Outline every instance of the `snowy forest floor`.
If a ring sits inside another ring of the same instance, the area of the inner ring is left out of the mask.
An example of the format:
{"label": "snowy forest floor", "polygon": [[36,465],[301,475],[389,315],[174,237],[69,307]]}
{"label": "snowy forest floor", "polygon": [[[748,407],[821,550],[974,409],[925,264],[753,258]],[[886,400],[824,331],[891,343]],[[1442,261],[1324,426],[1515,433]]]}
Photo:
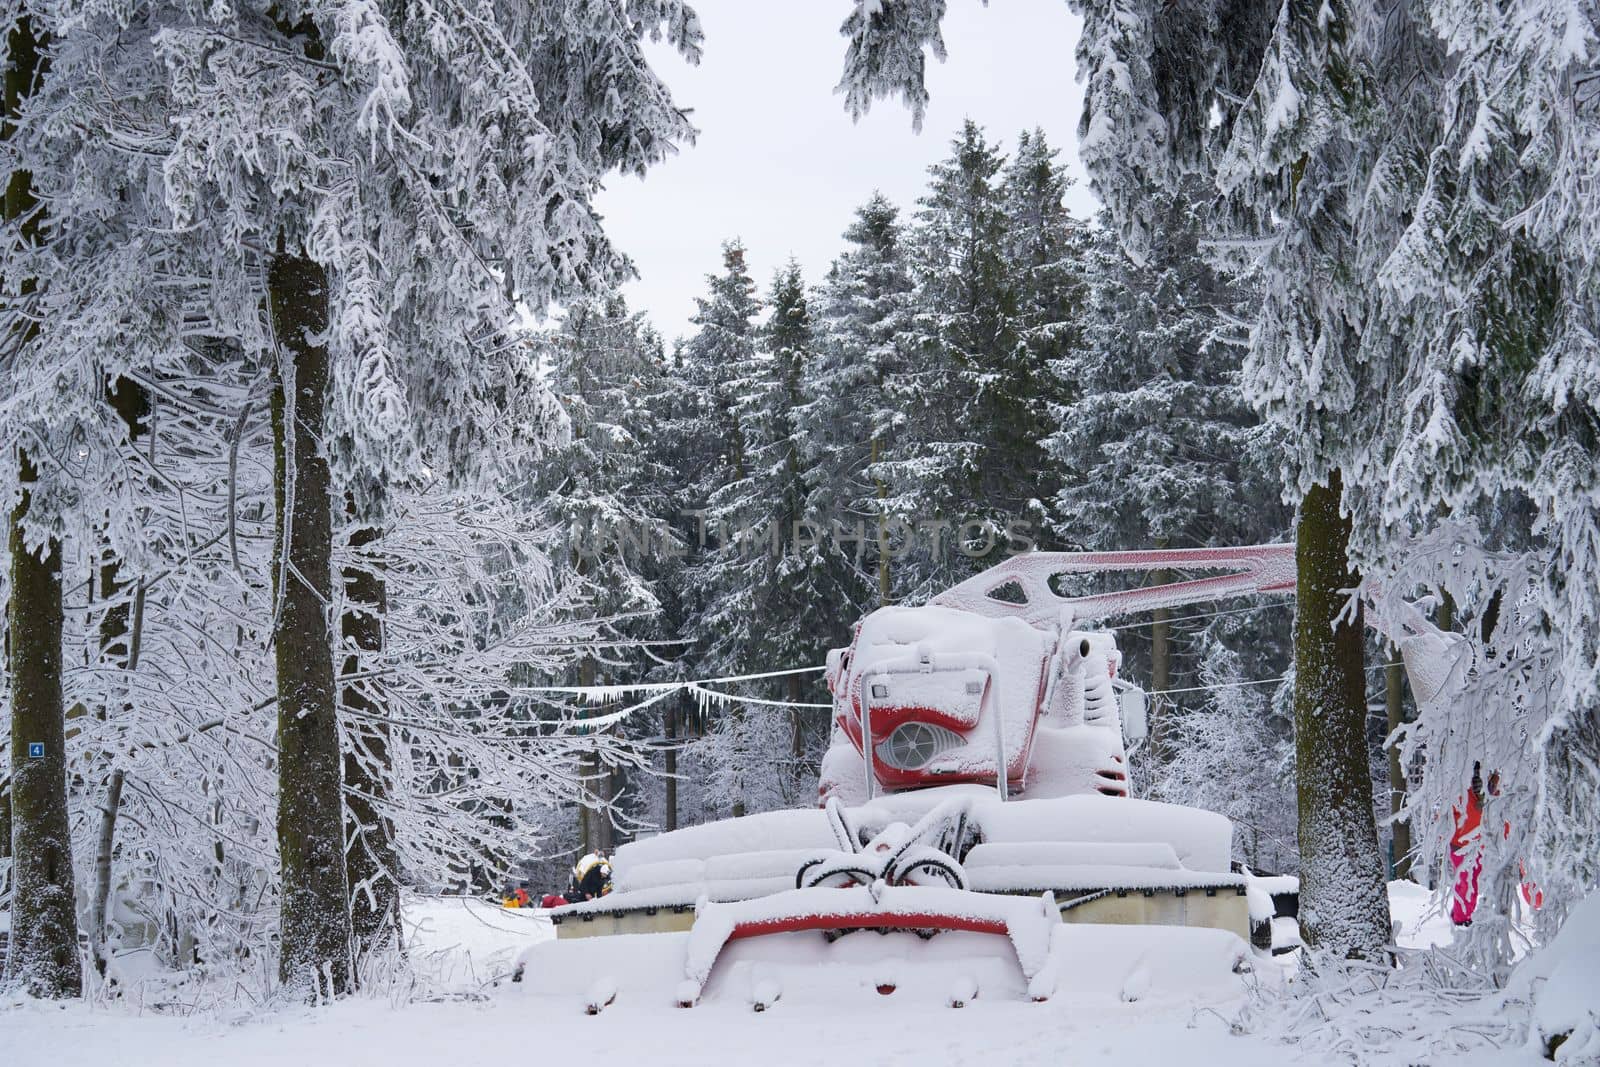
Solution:
{"label": "snowy forest floor", "polygon": [[[1240,1000],[1121,1003],[1113,992],[1094,1003],[1062,997],[1044,1004],[978,1000],[963,1010],[867,995],[824,1003],[781,1003],[762,1015],[734,1003],[708,1003],[690,1011],[623,998],[596,1018],[582,1014],[583,989],[570,999],[531,997],[503,979],[518,951],[553,934],[537,912],[516,912],[461,898],[424,898],[408,902],[415,985],[322,1008],[204,1007],[148,978],[113,1007],[31,1002],[0,1008],[0,1044],[6,1063],[24,1067],[279,1065],[357,1067],[438,1067],[442,1065],[577,1061],[622,1064],[754,1063],[763,1066],[841,1062],[884,1065],[978,1062],[1096,1065],[1183,1063],[1190,1067],[1346,1063],[1348,1059],[1305,1052],[1262,1036],[1230,1032]],[[1390,889],[1404,944],[1419,946],[1449,940],[1449,923],[1427,914],[1427,891],[1397,883]],[[1448,1057],[1453,1067],[1541,1063],[1518,1049],[1485,1050],[1479,1055]]]}

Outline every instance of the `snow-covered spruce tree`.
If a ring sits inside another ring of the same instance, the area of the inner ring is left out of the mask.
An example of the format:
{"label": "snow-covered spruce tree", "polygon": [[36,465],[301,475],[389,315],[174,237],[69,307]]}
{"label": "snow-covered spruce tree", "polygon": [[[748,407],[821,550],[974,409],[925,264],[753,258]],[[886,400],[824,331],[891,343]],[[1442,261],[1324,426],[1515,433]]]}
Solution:
{"label": "snow-covered spruce tree", "polygon": [[1236,314],[1249,312],[1249,293],[1243,286],[1214,269],[1200,248],[1201,224],[1193,200],[1169,196],[1142,265],[1122,253],[1120,238],[1106,225],[1096,230],[1088,262],[1089,304],[1083,344],[1053,365],[1075,396],[1052,410],[1059,428],[1047,439],[1050,452],[1067,473],[1056,499],[1062,538],[1096,551],[1159,542],[1175,547],[1239,543],[1260,537],[1281,513],[1261,514],[1260,496],[1273,490],[1261,462],[1259,419],[1247,406],[1238,379],[1238,354],[1225,332]]}
{"label": "snow-covered spruce tree", "polygon": [[[1257,543],[1282,538],[1291,520],[1277,505],[1276,460],[1270,453],[1260,418],[1246,403],[1239,379],[1235,324],[1251,308],[1249,287],[1219,271],[1205,256],[1196,188],[1183,195],[1166,195],[1141,263],[1129,259],[1108,219],[1095,233],[1087,264],[1089,296],[1081,346],[1053,365],[1070,400],[1053,406],[1057,429],[1046,442],[1063,482],[1054,502],[1060,540],[1095,551],[1134,547],[1186,547]],[[1170,624],[1169,612],[1157,611],[1151,624],[1129,629],[1125,650],[1153,691],[1192,688],[1206,654],[1199,637],[1207,623]],[[1251,679],[1281,673],[1290,653],[1276,608],[1265,604],[1255,626],[1232,626]],[[1172,751],[1161,712],[1157,712],[1154,749],[1160,758]]]}
{"label": "snow-covered spruce tree", "polygon": [[[641,37],[664,35],[692,57],[700,35],[693,13],[679,3],[542,4],[535,12],[434,10],[393,19],[379,6],[222,9],[181,6],[138,9],[107,31],[100,9],[53,11],[51,83],[63,86],[135,86],[138,107],[100,113],[55,142],[33,142],[53,166],[33,168],[43,196],[70,195],[77,163],[115,161],[137,203],[133,215],[164,216],[154,242],[181,232],[187,262],[207,265],[186,279],[202,314],[186,327],[270,355],[279,380],[280,494],[286,511],[275,646],[281,656],[299,640],[306,655],[282,666],[281,844],[285,876],[282,975],[294,986],[343,985],[348,936],[330,626],[323,608],[331,591],[330,511],[348,488],[415,475],[423,457],[464,479],[486,455],[474,430],[495,421],[477,416],[506,375],[503,333],[516,301],[536,307],[622,269],[588,203],[604,172],[643,170],[690,130],[640,56]],[[104,279],[58,241],[55,274],[39,284],[60,297]],[[43,93],[59,106],[100,107],[98,92],[55,95]]]}
{"label": "snow-covered spruce tree", "polygon": [[[515,298],[535,307],[621,269],[587,201],[609,169],[641,170],[689,131],[639,53],[639,37],[663,31],[692,54],[698,33],[691,14],[677,4],[544,5],[535,12],[438,12],[391,21],[379,10],[279,9],[264,42],[257,22],[162,35],[160,49],[172,72],[179,138],[165,175],[179,221],[249,219],[240,229],[269,246],[265,296],[279,358],[281,604],[277,634],[280,734],[280,853],[284,871],[282,975],[301,984],[325,968],[338,992],[347,929],[342,830],[337,824],[339,768],[325,604],[331,553],[328,518],[334,466],[344,477],[409,475],[430,445],[453,474],[470,465],[483,398],[505,378],[502,333]],[[218,61],[242,36],[252,57],[265,45],[288,60],[231,69]],[[268,186],[235,163],[260,152],[277,161],[281,174]],[[333,91],[323,83],[330,64],[355,91]],[[378,288],[386,275],[408,284]],[[280,108],[285,92],[298,107]]]}
{"label": "snow-covered spruce tree", "polygon": [[[1000,188],[1007,225],[1007,259],[1016,293],[1018,342],[1026,349],[1013,362],[1012,373],[1019,378],[1011,387],[1045,406],[1032,409],[1034,432],[1045,438],[1058,416],[1053,406],[1075,395],[1082,383],[1059,380],[1059,362],[1080,349],[1090,320],[1088,255],[1091,241],[1091,228],[1068,213],[1064,197],[1073,183],[1041,129],[1020,132],[1012,159],[1004,170]],[[1035,492],[1042,497],[1045,490],[1041,485]],[[1043,468],[1035,472],[1043,482]]]}
{"label": "snow-covered spruce tree", "polygon": [[[1353,2],[1324,7],[1290,4],[1272,19],[1198,21],[1149,13],[1156,57],[1170,57],[1137,93],[1173,130],[1172,151],[1149,155],[1114,137],[1084,150],[1155,176],[1179,164],[1211,174],[1226,197],[1220,220],[1251,242],[1267,287],[1245,373],[1261,406],[1289,432],[1286,472],[1301,491],[1340,469],[1357,553],[1378,567],[1446,512],[1486,524],[1507,544],[1526,544],[1542,557],[1544,631],[1556,651],[1557,708],[1546,728],[1532,734],[1541,753],[1529,791],[1506,794],[1505,821],[1541,828],[1523,862],[1533,877],[1554,887],[1537,919],[1545,933],[1559,923],[1566,902],[1594,886],[1594,871],[1573,843],[1572,827],[1600,823],[1593,778],[1566,769],[1594,765],[1600,524],[1596,523],[1592,375],[1597,312],[1593,238],[1600,209],[1583,190],[1600,146],[1600,115],[1591,72],[1598,45],[1594,10],[1557,1],[1503,9],[1480,3],[1405,8]],[[1444,820],[1469,787],[1471,765],[1484,754],[1433,750],[1423,784],[1428,820]],[[1506,898],[1511,872],[1505,864],[1488,872],[1485,899]],[[1491,717],[1517,715],[1516,706],[1479,705]],[[1095,63],[1104,70],[1126,58],[1113,51]],[[1095,4],[1085,17],[1100,25],[1106,14]],[[1434,735],[1446,747],[1471,735]]]}
{"label": "snow-covered spruce tree", "polygon": [[[677,418],[681,430],[684,492],[693,514],[689,559],[681,574],[687,662],[696,670],[715,672],[721,667],[743,668],[730,655],[729,619],[721,613],[727,598],[738,595],[739,574],[733,570],[740,552],[759,552],[760,528],[752,518],[738,514],[739,492],[755,465],[751,450],[755,397],[761,390],[771,362],[758,348],[760,302],[739,241],[724,244],[722,272],[707,276],[708,295],[697,298],[696,333],[683,348],[680,374],[688,402]],[[770,746],[747,732],[744,710],[736,706],[715,719],[714,735],[704,743],[715,767],[715,793],[734,815],[743,815],[766,790],[761,762]]]}
{"label": "snow-covered spruce tree", "polygon": [[[801,668],[818,664],[844,631],[831,581],[838,571],[823,532],[810,524],[806,508],[813,480],[804,463],[803,381],[816,349],[804,283],[798,265],[792,262],[775,274],[768,300],[770,316],[754,335],[756,348],[734,384],[737,419],[744,448],[743,475],[712,492],[706,515],[717,534],[692,572],[704,605],[693,623],[703,669],[720,674]],[[748,811],[797,806],[808,801],[813,734],[801,709],[738,703],[735,699],[707,742],[707,755],[737,770],[729,794]],[[770,684],[751,683],[740,688],[758,698],[804,703],[805,680],[796,675]]]}
{"label": "snow-covered spruce tree", "polygon": [[[807,375],[819,352],[808,292],[799,265],[793,260],[775,275],[769,295],[770,316],[762,335],[762,344],[773,360],[772,383],[764,402],[754,454],[779,492],[782,505],[772,516],[780,547],[766,585],[768,611],[784,625],[755,660],[783,670],[821,664],[828,649],[841,643],[847,634],[848,619],[840,617],[848,602],[839,583],[842,568],[836,546],[808,509],[815,478],[807,463],[809,427],[804,423]],[[790,710],[792,779],[807,785],[818,753],[826,743],[826,715],[820,732],[803,709]],[[807,681],[793,674],[784,680],[782,693],[792,703],[817,702],[816,679],[810,679],[810,701],[806,701]]]}
{"label": "snow-covered spruce tree", "polygon": [[[657,404],[663,385],[664,358],[659,338],[639,315],[629,313],[619,293],[568,306],[559,328],[549,332],[541,342],[550,383],[570,422],[570,442],[541,462],[536,492],[540,505],[566,534],[566,557],[559,566],[585,589],[585,608],[609,624],[616,639],[657,637],[658,585],[665,577],[664,564],[680,551],[671,522],[670,469],[659,453]],[[599,764],[598,750],[585,758],[584,773],[596,802],[579,807],[581,848],[611,848],[616,814],[612,793],[618,769]],[[639,678],[649,666],[638,654],[597,648],[582,657],[570,681],[584,685]],[[605,706],[587,709],[604,715]]]}
{"label": "snow-covered spruce tree", "polygon": [[[888,481],[878,462],[887,455],[903,418],[887,389],[889,381],[903,375],[911,364],[910,335],[913,312],[913,289],[905,231],[898,218],[898,209],[881,194],[873,194],[843,234],[848,246],[832,265],[814,300],[818,352],[806,370],[805,403],[797,418],[804,429],[802,459],[811,476],[807,512],[827,526],[826,535],[837,569],[841,608],[888,604],[893,598],[893,559],[886,549]],[[860,573],[869,558],[875,571],[870,579]]]}
{"label": "snow-covered spruce tree", "polygon": [[1039,523],[1043,508],[1027,509],[1044,459],[1041,448],[1045,407],[1030,397],[1029,351],[1019,337],[1018,293],[1008,257],[1008,222],[1000,189],[1004,156],[970,119],[952,142],[950,157],[929,167],[929,188],[920,201],[911,240],[915,300],[910,364],[886,380],[886,390],[903,423],[877,469],[891,488],[886,510],[904,525],[939,523],[940,545],[918,542],[903,560],[901,594],[919,599],[1000,557],[1013,535],[1008,523]]}

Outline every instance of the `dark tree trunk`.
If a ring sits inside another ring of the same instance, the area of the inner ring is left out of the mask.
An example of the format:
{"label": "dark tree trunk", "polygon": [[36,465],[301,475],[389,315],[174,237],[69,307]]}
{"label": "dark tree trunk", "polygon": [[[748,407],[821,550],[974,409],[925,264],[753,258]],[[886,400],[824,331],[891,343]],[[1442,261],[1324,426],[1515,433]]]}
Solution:
{"label": "dark tree trunk", "polygon": [[[124,770],[116,765],[116,753],[102,752],[100,762],[105,775],[105,798],[101,809],[94,863],[88,934],[95,968],[103,977],[109,963],[104,938],[112,880],[116,826],[125,779]],[[98,626],[101,660],[126,672],[136,667],[132,650],[136,641],[131,635],[132,603],[125,601],[109,604]],[[130,379],[120,378],[108,384],[107,398],[123,422],[129,447],[135,445],[141,432],[141,422],[150,415],[146,390]],[[108,549],[98,574],[101,600],[114,601],[126,587],[121,558]],[[98,712],[102,721],[124,709],[105,707]]]}
{"label": "dark tree trunk", "polygon": [[[277,514],[275,558],[277,620],[273,636],[276,660],[279,758],[278,839],[282,873],[280,978],[306,995],[339,995],[349,991],[351,930],[344,850],[340,757],[330,611],[332,588],[332,508],[329,464],[321,446],[329,367],[324,341],[329,323],[327,275],[322,267],[308,259],[279,251],[269,267],[268,294],[273,328],[281,350],[272,396]],[[285,375],[292,374],[292,396],[286,389]]]}
{"label": "dark tree trunk", "polygon": [[[1167,692],[1171,687],[1171,645],[1170,608],[1155,608],[1152,614],[1151,641],[1151,722],[1150,726],[1151,750],[1157,770],[1171,760],[1170,744],[1172,704]],[[1159,586],[1170,583],[1173,577],[1171,570],[1162,569],[1151,574],[1151,584]],[[1169,546],[1167,538],[1159,538],[1156,543],[1157,549],[1165,549]]]}
{"label": "dark tree trunk", "polygon": [[664,831],[671,832],[678,828],[677,738],[678,732],[679,706],[675,704],[665,713],[665,731],[666,745],[664,753],[665,793]]}
{"label": "dark tree trunk", "polygon": [[1327,485],[1314,487],[1302,500],[1297,537],[1297,606],[1295,622],[1295,716],[1299,846],[1301,858],[1300,927],[1306,946],[1346,957],[1380,960],[1390,936],[1389,912],[1375,821],[1367,742],[1363,627],[1359,611],[1340,619],[1348,597],[1340,591],[1353,588],[1358,580],[1347,559],[1351,525],[1340,509],[1341,481],[1336,471]]}
{"label": "dark tree trunk", "polygon": [[115,828],[125,781],[124,770],[115,767],[108,776],[97,838],[89,931],[90,943],[96,969],[101,976],[105,976],[110,956],[105,944],[105,929],[109,905],[113,869]]}
{"label": "dark tree trunk", "polygon": [[[598,733],[588,733],[594,740],[594,747],[586,749],[580,756],[579,771],[582,790],[582,802],[579,809],[581,842],[584,854],[603,850],[608,839],[610,826],[608,798],[610,774],[601,764],[598,752]],[[585,656],[579,666],[579,685],[592,686],[596,683],[597,667],[593,658]]]}
{"label": "dark tree trunk", "polygon": [[[1387,726],[1390,736],[1404,721],[1404,668],[1397,650],[1393,650],[1393,660],[1386,667],[1386,707]],[[1396,820],[1391,823],[1394,860],[1394,878],[1408,880],[1411,876],[1411,857],[1412,843],[1409,822]],[[1398,815],[1407,792],[1407,779],[1398,748],[1390,746],[1387,753],[1390,791],[1390,816]]]}
{"label": "dark tree trunk", "polygon": [[38,474],[25,452],[19,460],[23,497],[11,516],[9,538],[11,565],[9,614],[11,689],[11,786],[13,866],[11,928],[6,967],[7,980],[37,997],[75,997],[81,995],[82,977],[78,951],[75,888],[67,810],[64,713],[61,670],[63,612],[60,543],[51,538],[39,554],[25,547],[22,527],[32,499],[27,487]]}
{"label": "dark tree trunk", "polygon": [[[796,706],[791,708],[791,751],[792,765],[786,780],[796,788],[795,803],[804,803],[803,798],[799,792],[803,778],[805,745],[803,709]],[[791,704],[799,704],[802,693],[800,675],[790,675],[787,680],[787,698]]]}
{"label": "dark tree trunk", "polygon": [[[26,545],[23,530],[38,472],[26,451],[17,454],[22,496],[9,518],[10,586],[9,615],[11,691],[10,807],[13,866],[11,928],[6,967],[7,981],[38,997],[61,998],[81,995],[82,975],[77,943],[76,899],[67,810],[62,660],[63,604],[60,543],[52,537],[35,552]],[[45,64],[29,15],[23,13],[9,29],[4,94],[4,138],[11,138],[24,99],[32,94]],[[15,169],[8,176],[3,205],[5,221],[18,227],[23,242],[36,242],[40,226],[29,171]],[[26,345],[31,339],[32,327],[25,327],[10,343]],[[29,746],[43,746],[41,755],[31,754]],[[32,281],[23,281],[22,291],[32,291]]]}
{"label": "dark tree trunk", "polygon": [[[357,964],[400,943],[399,868],[393,825],[381,806],[389,798],[390,733],[379,680],[370,677],[341,686],[347,740],[343,757],[346,812],[350,839],[346,848],[354,958]],[[373,560],[351,566],[343,572],[346,601],[340,627],[346,650],[342,674],[370,671],[383,645],[383,619],[387,611],[386,585]],[[364,526],[351,536],[351,547],[359,550],[377,541],[382,531]]]}
{"label": "dark tree trunk", "polygon": [[[878,607],[888,606],[892,603],[891,588],[891,556],[885,507],[888,493],[886,484],[881,477],[874,475],[876,497],[878,501],[877,532],[877,563]],[[870,443],[870,463],[877,465],[880,453],[880,441],[875,435]]]}

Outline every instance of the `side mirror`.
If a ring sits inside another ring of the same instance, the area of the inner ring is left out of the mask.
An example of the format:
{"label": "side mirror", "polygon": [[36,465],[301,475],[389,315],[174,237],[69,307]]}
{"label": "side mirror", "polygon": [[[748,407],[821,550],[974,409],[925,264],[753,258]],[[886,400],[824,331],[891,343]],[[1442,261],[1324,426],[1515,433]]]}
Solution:
{"label": "side mirror", "polygon": [[1148,730],[1146,695],[1142,689],[1131,686],[1121,690],[1118,697],[1119,709],[1125,746],[1131,746],[1147,738]]}

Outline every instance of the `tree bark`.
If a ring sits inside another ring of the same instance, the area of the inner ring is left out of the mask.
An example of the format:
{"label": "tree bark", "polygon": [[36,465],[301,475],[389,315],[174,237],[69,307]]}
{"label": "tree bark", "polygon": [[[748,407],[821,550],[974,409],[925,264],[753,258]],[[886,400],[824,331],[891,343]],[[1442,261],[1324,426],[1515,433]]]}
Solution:
{"label": "tree bark", "polygon": [[[1151,633],[1151,691],[1154,695],[1151,704],[1151,751],[1157,771],[1171,760],[1169,742],[1172,724],[1168,721],[1172,706],[1167,692],[1171,687],[1171,674],[1170,609],[1163,607],[1153,610]],[[1173,576],[1170,570],[1162,569],[1151,573],[1151,584],[1158,586],[1170,583]],[[1166,549],[1170,543],[1166,537],[1156,539],[1156,549]]]}
{"label": "tree bark", "polygon": [[[581,798],[579,808],[579,835],[583,854],[606,850],[610,840],[610,811],[611,775],[600,762],[598,733],[594,732],[594,746],[582,752],[579,759]],[[596,684],[598,665],[592,656],[584,656],[579,662],[579,686],[592,686]],[[574,566],[581,577],[590,572],[590,560],[575,550],[573,554]],[[588,715],[586,710],[580,712],[580,718]]]}
{"label": "tree bark", "polygon": [[[50,537],[37,553],[26,545],[23,528],[39,473],[26,450],[17,453],[21,498],[9,517],[10,587],[9,616],[11,691],[11,850],[13,858],[11,929],[6,966],[7,983],[43,999],[81,996],[82,974],[77,945],[76,897],[67,809],[61,639],[64,618],[60,542]],[[4,87],[4,138],[11,138],[24,99],[31,95],[46,66],[29,14],[22,13],[8,30],[8,59]],[[6,222],[19,226],[21,240],[31,244],[38,240],[40,224],[29,171],[18,169],[8,175],[3,207]],[[25,346],[32,340],[33,327],[25,326],[11,341]],[[43,745],[41,756],[30,755],[30,745]],[[23,280],[22,292],[32,292],[32,280]]]}
{"label": "tree bark", "polygon": [[101,976],[105,975],[109,961],[104,940],[113,870],[115,828],[125,779],[124,770],[116,768],[109,773],[101,815],[96,849],[89,935],[95,968]]}
{"label": "tree bark", "polygon": [[340,757],[330,611],[332,600],[332,511],[330,467],[321,447],[329,366],[325,342],[329,321],[327,277],[323,267],[304,257],[285,254],[281,246],[268,271],[268,295],[273,328],[281,350],[272,397],[277,515],[274,562],[278,618],[273,633],[276,660],[279,758],[278,839],[282,874],[280,979],[306,996],[336,996],[349,992],[351,931],[344,849]]}
{"label": "tree bark", "polygon": [[[6,967],[7,981],[42,999],[81,996],[82,978],[77,940],[76,895],[67,809],[64,713],[61,670],[63,611],[60,544],[52,537],[37,555],[24,543],[23,524],[32,500],[27,486],[38,479],[35,467],[25,451],[19,456],[23,497],[11,515],[9,541],[11,563],[9,617],[12,687],[11,742],[10,746],[13,866],[11,928]],[[41,745],[42,755],[32,755],[29,747]]]}
{"label": "tree bark", "polygon": [[[792,799],[795,804],[803,804],[801,790],[805,743],[803,709],[795,706],[790,708],[791,726],[791,768],[785,779],[787,786],[792,786],[794,791]],[[802,692],[800,675],[790,675],[786,681],[787,698],[791,704],[798,705]]]}
{"label": "tree bark", "polygon": [[[100,761],[106,773],[105,799],[102,805],[94,864],[88,933],[95,969],[104,976],[109,962],[104,941],[112,878],[116,826],[126,773],[116,765],[114,752],[102,752]],[[111,603],[103,615],[98,629],[101,660],[126,672],[136,666],[130,634],[131,603]],[[133,447],[141,434],[141,421],[149,416],[149,405],[146,390],[130,379],[120,378],[108,384],[107,398],[123,422],[129,447]],[[120,557],[108,549],[100,569],[99,579],[101,600],[113,600],[126,586]],[[98,717],[103,721],[121,708],[102,707]]]}
{"label": "tree bark", "polygon": [[[887,486],[881,476],[874,474],[875,492],[878,501],[877,516],[877,569],[878,601],[880,608],[892,604],[891,589],[891,558],[886,515]],[[879,438],[875,434],[870,445],[870,461],[874,466],[879,462],[880,448]]]}
{"label": "tree bark", "polygon": [[1364,638],[1360,611],[1340,617],[1357,577],[1347,560],[1351,525],[1340,509],[1341,481],[1336,470],[1327,484],[1314,487],[1302,500],[1297,537],[1297,607],[1295,621],[1295,682],[1294,705],[1298,791],[1298,832],[1301,863],[1299,916],[1302,938],[1309,948],[1348,958],[1381,959],[1390,935],[1390,918],[1375,821],[1365,724]]}
{"label": "tree bark", "polygon": [[[1404,721],[1404,668],[1397,649],[1393,649],[1393,660],[1385,667],[1387,728],[1390,736]],[[1394,870],[1395,879],[1410,879],[1412,842],[1409,822],[1396,820],[1391,823]],[[1407,788],[1407,779],[1398,747],[1390,746],[1387,753],[1390,793],[1390,816],[1398,816],[1405,799]]]}
{"label": "tree bark", "polygon": [[[399,866],[394,827],[380,805],[389,798],[390,734],[378,679],[369,678],[357,683],[346,683],[340,690],[347,740],[343,753],[345,800],[349,836],[345,856],[351,898],[352,952],[357,965],[400,943]],[[348,676],[373,666],[371,659],[363,665],[361,656],[371,657],[383,650],[383,619],[387,611],[386,584],[370,560],[365,567],[354,564],[344,569],[345,607],[340,624],[346,652],[341,669]],[[364,526],[351,535],[350,547],[359,550],[379,540],[381,530]]]}
{"label": "tree bark", "polygon": [[677,736],[677,721],[679,717],[679,710],[677,704],[669,707],[665,715],[665,735],[667,744],[664,751],[665,795],[664,831],[671,832],[678,828]]}

